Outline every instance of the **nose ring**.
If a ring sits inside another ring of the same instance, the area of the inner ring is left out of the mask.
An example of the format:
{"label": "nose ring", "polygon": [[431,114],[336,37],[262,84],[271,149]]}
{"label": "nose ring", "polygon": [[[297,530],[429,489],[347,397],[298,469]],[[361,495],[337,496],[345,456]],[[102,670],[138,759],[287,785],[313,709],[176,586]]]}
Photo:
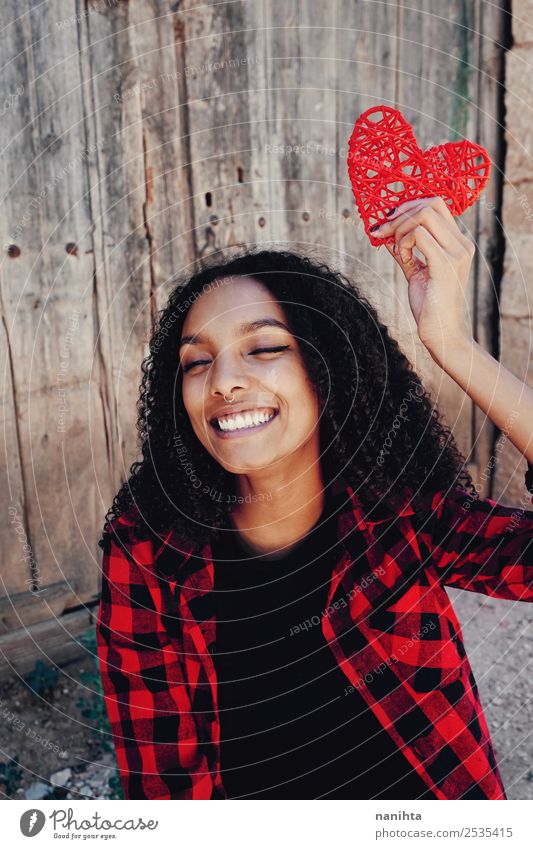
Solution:
{"label": "nose ring", "polygon": [[233,402],[235,399],[233,393],[231,400],[225,397],[227,396],[224,393],[224,400],[228,403],[233,403]]}

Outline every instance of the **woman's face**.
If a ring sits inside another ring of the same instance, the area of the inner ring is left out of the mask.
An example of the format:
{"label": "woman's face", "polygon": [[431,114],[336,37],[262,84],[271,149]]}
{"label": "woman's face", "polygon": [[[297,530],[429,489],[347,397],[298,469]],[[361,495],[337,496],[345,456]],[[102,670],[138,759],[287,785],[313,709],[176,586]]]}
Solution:
{"label": "woman's face", "polygon": [[[190,307],[183,328],[180,349],[180,364],[183,371],[183,402],[196,435],[207,451],[229,472],[243,474],[277,465],[286,473],[293,468],[293,461],[311,463],[319,457],[318,399],[307,373],[295,338],[288,329],[286,318],[281,306],[261,282],[248,276],[217,279]],[[232,404],[224,400],[224,396],[235,399]]]}

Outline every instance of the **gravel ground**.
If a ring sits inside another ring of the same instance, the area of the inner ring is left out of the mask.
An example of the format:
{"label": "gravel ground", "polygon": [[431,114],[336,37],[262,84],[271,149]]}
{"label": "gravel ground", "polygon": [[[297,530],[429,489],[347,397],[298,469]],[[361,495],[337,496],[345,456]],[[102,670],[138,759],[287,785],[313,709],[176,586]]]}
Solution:
{"label": "gravel ground", "polygon": [[[56,680],[47,681],[46,674],[34,679],[34,693],[18,678],[0,684],[0,799],[26,799],[123,798],[94,659],[94,645],[89,635],[87,656],[61,668]],[[531,605],[497,600],[478,594],[447,588],[461,624],[466,647],[477,682],[507,794],[509,799],[533,799],[533,712],[531,662],[533,651],[533,611]]]}
{"label": "gravel ground", "polygon": [[107,718],[102,712],[104,708],[98,674],[92,657],[88,654],[81,660],[71,662],[60,668],[55,685],[53,670],[32,680],[33,692],[18,677],[0,684],[0,759],[3,764],[0,780],[0,797],[4,799],[27,799],[121,798],[115,757],[107,730]]}

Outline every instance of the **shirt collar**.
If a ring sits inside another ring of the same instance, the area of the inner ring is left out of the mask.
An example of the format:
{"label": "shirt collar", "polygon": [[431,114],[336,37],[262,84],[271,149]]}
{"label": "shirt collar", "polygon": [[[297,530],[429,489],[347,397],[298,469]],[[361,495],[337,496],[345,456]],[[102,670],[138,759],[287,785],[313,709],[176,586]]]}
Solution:
{"label": "shirt collar", "polygon": [[[396,508],[382,499],[366,511],[356,493],[343,479],[337,479],[331,484],[332,493],[344,499],[338,515],[338,537],[343,538],[349,534],[352,528],[361,529],[374,526],[399,516],[408,516],[415,513],[408,493],[401,498]],[[153,558],[157,563],[155,568],[159,574],[179,579],[179,574],[186,566],[186,571],[196,572],[204,567],[211,559],[210,542],[184,543],[176,530],[172,529],[164,534],[158,535],[158,542],[154,545]]]}

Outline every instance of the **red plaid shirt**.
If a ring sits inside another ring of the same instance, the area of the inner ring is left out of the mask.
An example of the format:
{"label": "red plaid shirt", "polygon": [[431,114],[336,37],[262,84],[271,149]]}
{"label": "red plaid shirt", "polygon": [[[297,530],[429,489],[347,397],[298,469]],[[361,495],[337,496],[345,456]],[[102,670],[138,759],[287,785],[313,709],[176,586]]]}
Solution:
{"label": "red plaid shirt", "polygon": [[[385,729],[438,799],[506,799],[473,673],[465,650],[460,626],[444,586],[452,586],[511,601],[533,601],[533,511],[504,506],[490,499],[474,499],[463,489],[427,494],[423,506],[415,511],[407,499],[399,512],[379,504],[365,517],[359,501],[349,486],[343,485],[347,508],[338,516],[338,536],[343,541],[341,558],[333,564],[327,604],[321,617],[322,631],[349,685],[357,689]],[[227,799],[220,773],[220,728],[217,703],[217,681],[211,652],[215,644],[214,569],[209,541],[202,546],[182,546],[176,532],[137,539],[132,528],[136,507],[115,521],[103,555],[102,591],[97,623],[98,654],[105,699],[126,799]]]}

